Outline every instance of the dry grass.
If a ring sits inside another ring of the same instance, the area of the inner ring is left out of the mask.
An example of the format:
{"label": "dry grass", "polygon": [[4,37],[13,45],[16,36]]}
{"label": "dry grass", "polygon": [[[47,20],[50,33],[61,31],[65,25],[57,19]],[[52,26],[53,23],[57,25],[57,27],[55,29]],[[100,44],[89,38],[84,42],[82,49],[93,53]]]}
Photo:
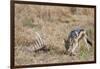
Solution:
{"label": "dry grass", "polygon": [[[86,29],[90,39],[93,40],[93,44],[94,42],[94,9],[92,8],[88,8],[70,7],[66,7],[50,6],[46,6],[40,5],[42,6],[36,5],[28,5],[20,4],[22,5],[16,4],[15,7],[15,65],[22,65],[39,64],[44,64],[57,63],[74,62],[86,61],[90,61],[94,60],[94,46],[92,47],[90,51],[86,51],[88,50],[84,47],[84,44],[81,40],[80,45],[80,49],[77,49],[77,51],[78,55],[76,56],[71,57],[71,56],[65,54],[65,50],[66,52],[64,45],[65,45],[64,40],[65,37],[66,39],[68,35],[71,30],[75,28],[80,27]],[[39,52],[34,52],[32,49],[33,45],[34,46],[33,42],[35,37],[35,32],[40,32],[43,37],[44,41],[45,39],[46,47],[50,50],[46,52],[41,51]]]}

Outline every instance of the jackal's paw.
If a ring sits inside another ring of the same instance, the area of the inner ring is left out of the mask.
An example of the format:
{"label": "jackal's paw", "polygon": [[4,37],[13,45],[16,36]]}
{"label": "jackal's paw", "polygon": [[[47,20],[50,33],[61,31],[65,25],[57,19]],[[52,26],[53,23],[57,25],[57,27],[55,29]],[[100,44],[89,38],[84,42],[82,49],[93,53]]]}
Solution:
{"label": "jackal's paw", "polygon": [[77,55],[75,54],[77,53],[72,53],[72,52],[68,55],[73,56]]}

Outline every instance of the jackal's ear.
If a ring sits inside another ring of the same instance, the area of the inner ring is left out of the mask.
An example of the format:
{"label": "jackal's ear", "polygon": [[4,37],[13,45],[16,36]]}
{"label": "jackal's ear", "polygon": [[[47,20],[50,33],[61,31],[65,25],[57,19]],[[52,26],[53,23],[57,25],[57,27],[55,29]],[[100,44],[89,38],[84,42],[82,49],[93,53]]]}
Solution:
{"label": "jackal's ear", "polygon": [[64,38],[64,43],[66,41]]}

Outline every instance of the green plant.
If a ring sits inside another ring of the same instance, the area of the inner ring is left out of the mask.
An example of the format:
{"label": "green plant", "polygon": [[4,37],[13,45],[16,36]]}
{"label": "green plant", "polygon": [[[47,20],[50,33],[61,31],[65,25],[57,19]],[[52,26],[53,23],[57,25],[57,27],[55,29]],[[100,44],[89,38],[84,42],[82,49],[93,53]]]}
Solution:
{"label": "green plant", "polygon": [[80,49],[79,58],[82,60],[86,59],[88,56],[88,50],[83,46],[81,46]]}
{"label": "green plant", "polygon": [[31,19],[27,19],[23,22],[23,26],[25,27],[34,28],[32,27],[37,26],[33,24]]}

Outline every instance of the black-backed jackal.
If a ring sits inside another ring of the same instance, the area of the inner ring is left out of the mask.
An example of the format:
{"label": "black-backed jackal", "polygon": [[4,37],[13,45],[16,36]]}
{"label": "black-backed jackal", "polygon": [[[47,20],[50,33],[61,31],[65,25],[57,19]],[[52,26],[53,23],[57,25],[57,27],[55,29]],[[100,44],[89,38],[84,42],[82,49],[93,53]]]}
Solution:
{"label": "black-backed jackal", "polygon": [[[82,39],[84,39],[84,40],[86,44],[87,45],[85,45],[88,50],[89,50],[89,46],[90,44],[92,47],[92,42],[89,40],[85,30],[83,29],[77,28],[79,29],[76,29],[70,32],[70,33],[67,40],[65,38],[64,42],[65,40],[65,45],[66,49],[68,52],[69,53],[71,54],[69,55],[75,55],[75,51],[76,49],[79,45],[79,41]],[[88,44],[89,44],[89,45],[88,45]]]}

